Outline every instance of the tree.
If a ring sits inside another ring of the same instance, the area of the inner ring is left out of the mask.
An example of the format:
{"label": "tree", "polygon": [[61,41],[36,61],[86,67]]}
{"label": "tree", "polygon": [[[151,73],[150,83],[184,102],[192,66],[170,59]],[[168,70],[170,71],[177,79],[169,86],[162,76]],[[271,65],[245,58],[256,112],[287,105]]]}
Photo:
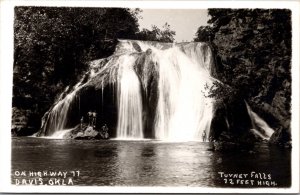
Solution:
{"label": "tree", "polygon": [[196,38],[195,36],[194,41],[199,42],[210,42],[212,38],[213,34],[212,32],[212,28],[209,26],[200,26],[197,31],[196,34]]}
{"label": "tree", "polygon": [[167,23],[165,23],[162,28],[162,30],[158,28],[158,27],[154,25],[152,26],[152,30],[144,29],[138,33],[137,32],[136,38],[139,40],[155,41],[166,42],[174,42],[175,31],[171,30],[170,25]]}

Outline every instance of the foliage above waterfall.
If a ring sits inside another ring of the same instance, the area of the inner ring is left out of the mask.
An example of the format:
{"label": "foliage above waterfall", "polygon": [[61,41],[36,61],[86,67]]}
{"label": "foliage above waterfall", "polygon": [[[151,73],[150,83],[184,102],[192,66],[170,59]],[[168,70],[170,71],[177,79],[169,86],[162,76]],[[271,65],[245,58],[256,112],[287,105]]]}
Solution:
{"label": "foliage above waterfall", "polygon": [[[274,127],[280,127],[289,128],[290,120],[291,84],[291,11],[283,9],[209,9],[208,14],[210,15],[209,26],[200,26],[196,34],[195,41],[209,41],[216,53],[217,71],[218,79],[229,86],[236,91],[239,96],[249,101],[256,109],[260,114],[264,114]],[[228,91],[224,91],[225,95],[232,96]]]}
{"label": "foliage above waterfall", "polygon": [[144,29],[140,32],[137,35],[137,39],[140,40],[146,40],[156,41],[169,42],[173,42],[174,40],[175,31],[173,31],[170,29],[170,25],[167,23],[165,23],[164,27],[163,25],[163,30],[160,30],[157,26],[153,25],[152,28],[152,30]]}
{"label": "foliage above waterfall", "polygon": [[139,39],[172,42],[175,33],[171,30],[169,25],[165,25],[162,30],[156,27],[151,30],[144,29],[140,32],[138,21],[140,9],[113,8],[82,8],[60,7],[15,7],[14,36],[14,74],[13,107],[29,110],[37,114],[35,123],[39,123],[41,116],[51,105],[54,102],[55,98],[66,86],[75,84],[78,80],[80,75],[88,68],[88,62],[92,60],[110,56],[114,51],[117,43],[117,39]]}

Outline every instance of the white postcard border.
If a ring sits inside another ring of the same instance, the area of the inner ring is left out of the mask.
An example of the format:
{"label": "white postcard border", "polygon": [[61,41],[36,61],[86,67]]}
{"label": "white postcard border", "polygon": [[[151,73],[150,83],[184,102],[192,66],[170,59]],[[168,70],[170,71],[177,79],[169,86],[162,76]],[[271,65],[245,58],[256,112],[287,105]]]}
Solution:
{"label": "white postcard border", "polygon": [[[0,107],[0,154],[1,158],[0,171],[0,192],[40,192],[79,193],[105,192],[106,193],[121,193],[126,192],[130,193],[141,192],[158,192],[163,193],[167,192],[186,193],[204,192],[209,193],[230,193],[234,192],[255,193],[295,193],[299,192],[299,33],[299,1],[92,1],[94,0],[86,1],[61,1],[57,0],[49,1],[42,0],[36,1],[26,1],[2,0],[0,3],[1,8],[0,12],[1,16],[0,25]],[[293,39],[292,46],[292,140],[292,184],[291,188],[249,188],[245,189],[237,188],[221,188],[187,187],[93,187],[69,186],[65,187],[61,186],[19,186],[11,185],[11,134],[10,130],[11,126],[12,85],[13,65],[13,30],[14,6],[59,6],[82,7],[123,7],[149,9],[193,9],[216,8],[287,8],[292,10],[292,27],[293,31],[292,38]]]}

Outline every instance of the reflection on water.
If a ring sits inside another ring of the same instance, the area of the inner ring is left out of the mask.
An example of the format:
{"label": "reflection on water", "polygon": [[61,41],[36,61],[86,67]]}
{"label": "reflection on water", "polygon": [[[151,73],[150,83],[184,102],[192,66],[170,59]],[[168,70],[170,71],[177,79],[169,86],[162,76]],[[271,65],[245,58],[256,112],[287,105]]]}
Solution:
{"label": "reflection on water", "polygon": [[210,151],[210,143],[190,142],[174,143],[151,141],[129,141],[111,140],[95,141],[73,140],[55,140],[32,138],[14,138],[12,142],[12,182],[15,183],[14,171],[69,171],[80,170],[80,177],[74,179],[74,185],[105,186],[194,186],[212,187],[214,186],[221,187],[247,187],[245,186],[224,184],[218,172],[233,173],[249,173],[253,171],[264,173],[270,173],[272,176],[272,180],[276,181],[278,187],[286,187],[290,186],[291,175],[290,164],[290,151],[277,148],[270,148],[266,144],[256,147],[254,151],[250,153],[246,152],[229,152],[223,153]]}

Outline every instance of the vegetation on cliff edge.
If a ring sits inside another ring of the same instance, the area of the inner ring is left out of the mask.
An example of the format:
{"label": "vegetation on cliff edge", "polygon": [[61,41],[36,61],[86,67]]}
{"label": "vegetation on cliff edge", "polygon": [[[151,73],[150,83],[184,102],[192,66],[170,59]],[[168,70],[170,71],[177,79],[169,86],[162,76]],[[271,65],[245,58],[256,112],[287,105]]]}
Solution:
{"label": "vegetation on cliff edge", "polygon": [[291,11],[284,9],[209,9],[208,13],[210,17],[209,26],[203,26],[199,27],[194,41],[209,41],[216,55],[215,59],[218,79],[223,82],[226,86],[230,86],[231,90],[226,87],[217,91],[216,95],[223,101],[231,101],[227,98],[242,98],[248,101],[252,108],[260,115],[275,129],[289,132],[291,116],[290,110],[291,106]]}

